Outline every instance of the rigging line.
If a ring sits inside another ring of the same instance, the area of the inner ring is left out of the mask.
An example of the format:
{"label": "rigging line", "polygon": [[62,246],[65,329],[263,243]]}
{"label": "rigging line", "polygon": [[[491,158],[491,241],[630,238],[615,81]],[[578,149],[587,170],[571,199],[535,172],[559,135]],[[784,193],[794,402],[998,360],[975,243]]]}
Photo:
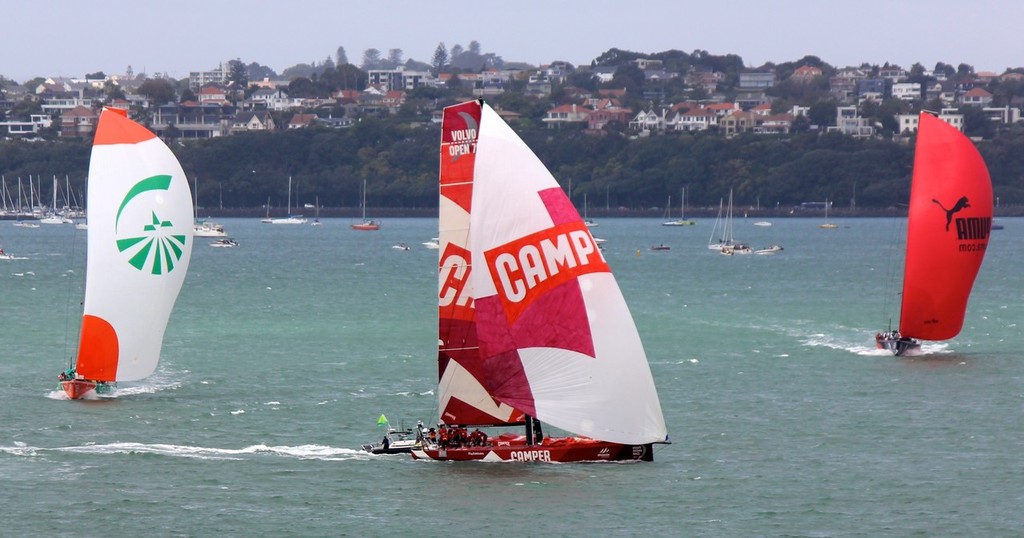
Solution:
{"label": "rigging line", "polygon": [[[891,325],[891,312],[894,307],[896,294],[895,289],[902,289],[902,282],[896,284],[897,273],[900,269],[900,261],[905,259],[906,249],[905,238],[901,241],[899,237],[900,232],[906,229],[906,226],[899,226],[902,220],[894,215],[891,235],[888,242],[890,244],[887,267],[884,277],[885,282],[883,306],[881,314],[887,328]],[[904,256],[899,256],[900,252]]]}
{"label": "rigging line", "polygon": [[[68,275],[67,294],[65,304],[65,324],[64,347],[64,355],[68,357],[68,367],[72,369],[74,359],[69,353],[69,345],[71,309],[71,297],[74,271]],[[69,266],[73,268],[73,263],[75,258],[78,232],[74,224],[71,224],[71,247],[69,251]]]}

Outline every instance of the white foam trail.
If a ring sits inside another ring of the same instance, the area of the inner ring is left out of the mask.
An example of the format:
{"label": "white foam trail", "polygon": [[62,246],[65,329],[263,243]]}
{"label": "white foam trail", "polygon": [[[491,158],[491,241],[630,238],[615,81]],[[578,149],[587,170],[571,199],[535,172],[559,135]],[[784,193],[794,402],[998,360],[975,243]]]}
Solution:
{"label": "white foam trail", "polygon": [[0,453],[21,456],[33,457],[49,452],[97,455],[148,454],[172,457],[179,457],[209,460],[244,460],[248,456],[267,455],[291,458],[338,461],[371,456],[362,450],[321,445],[273,446],[258,444],[239,449],[230,449],[156,443],[152,444],[125,442],[49,448],[29,446],[22,442],[15,442],[14,446],[0,446]]}

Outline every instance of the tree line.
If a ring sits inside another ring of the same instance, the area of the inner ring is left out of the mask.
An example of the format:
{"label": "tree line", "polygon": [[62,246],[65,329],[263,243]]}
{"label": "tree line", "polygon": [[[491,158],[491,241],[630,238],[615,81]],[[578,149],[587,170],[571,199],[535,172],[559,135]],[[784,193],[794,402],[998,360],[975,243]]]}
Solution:
{"label": "tree line", "polygon": [[[861,140],[837,134],[799,133],[786,136],[744,135],[728,139],[711,133],[674,133],[636,139],[612,134],[599,136],[572,129],[549,130],[529,121],[513,126],[566,189],[571,185],[573,201],[581,208],[585,194],[590,208],[662,208],[670,195],[675,200],[684,187],[688,207],[714,207],[732,188],[737,205],[787,209],[806,201],[833,201],[835,207],[848,207],[855,198],[858,208],[895,208],[908,201],[914,142],[874,139]],[[312,203],[317,197],[324,207],[358,207],[363,180],[367,185],[367,206],[400,209],[438,207],[439,125],[367,117],[348,129],[313,128],[271,133],[255,133],[170,144],[191,182],[199,181],[199,204],[207,207],[250,208],[286,205],[288,178],[293,178],[293,204]],[[14,140],[0,142],[0,164],[9,190],[16,187],[17,178],[44,177],[44,200],[49,198],[49,178],[69,176],[74,192],[82,192],[88,167],[89,141],[63,140],[47,144]],[[1003,205],[1024,205],[1024,130],[1016,126],[994,139],[978,143],[992,175],[996,196]]]}

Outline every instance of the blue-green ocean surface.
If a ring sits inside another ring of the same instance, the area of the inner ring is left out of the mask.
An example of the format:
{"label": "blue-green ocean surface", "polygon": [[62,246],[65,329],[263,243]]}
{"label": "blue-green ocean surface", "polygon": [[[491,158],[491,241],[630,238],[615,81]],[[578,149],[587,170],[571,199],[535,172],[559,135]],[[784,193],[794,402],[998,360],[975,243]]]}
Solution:
{"label": "blue-green ocean surface", "polygon": [[[437,235],[435,219],[386,219],[380,232],[352,232],[347,219],[324,219],[323,227],[265,225],[254,219],[222,221],[240,247],[220,250],[199,237],[184,288],[172,313],[157,374],[141,382],[121,384],[113,400],[70,402],[56,390],[56,377],[76,348],[84,267],[85,234],[65,225],[22,229],[0,221],[0,247],[26,259],[0,262],[0,536],[377,536],[404,534],[423,536],[1020,536],[1024,531],[1024,334],[1024,304],[1020,297],[1024,219],[1001,219],[1006,229],[995,231],[959,338],[925,345],[926,356],[900,359],[873,349],[873,334],[898,315],[895,297],[901,266],[902,219],[832,219],[840,228],[823,231],[816,219],[776,219],[770,228],[737,218],[736,237],[758,247],[779,243],[786,249],[775,256],[723,256],[706,248],[712,221],[681,228],[662,227],[658,219],[603,219],[593,234],[608,241],[606,253],[644,340],[673,444],[656,448],[655,463],[557,465],[414,462],[406,456],[369,456],[359,446],[380,437],[376,418],[384,412],[394,425],[436,420],[436,252],[421,245]],[[648,246],[663,243],[672,250],[653,252]]]}

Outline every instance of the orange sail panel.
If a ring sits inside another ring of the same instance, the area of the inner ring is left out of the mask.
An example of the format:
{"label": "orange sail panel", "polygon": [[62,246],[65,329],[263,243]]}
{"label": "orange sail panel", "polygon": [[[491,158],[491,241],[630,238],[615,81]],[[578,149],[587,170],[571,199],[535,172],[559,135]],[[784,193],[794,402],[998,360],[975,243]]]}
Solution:
{"label": "orange sail panel", "polygon": [[943,340],[955,337],[962,328],[968,299],[987,248],[993,213],[993,198],[991,182],[986,165],[972,142],[957,129],[930,114],[922,113],[919,122],[908,218],[908,229],[900,327],[902,336],[926,340]]}

